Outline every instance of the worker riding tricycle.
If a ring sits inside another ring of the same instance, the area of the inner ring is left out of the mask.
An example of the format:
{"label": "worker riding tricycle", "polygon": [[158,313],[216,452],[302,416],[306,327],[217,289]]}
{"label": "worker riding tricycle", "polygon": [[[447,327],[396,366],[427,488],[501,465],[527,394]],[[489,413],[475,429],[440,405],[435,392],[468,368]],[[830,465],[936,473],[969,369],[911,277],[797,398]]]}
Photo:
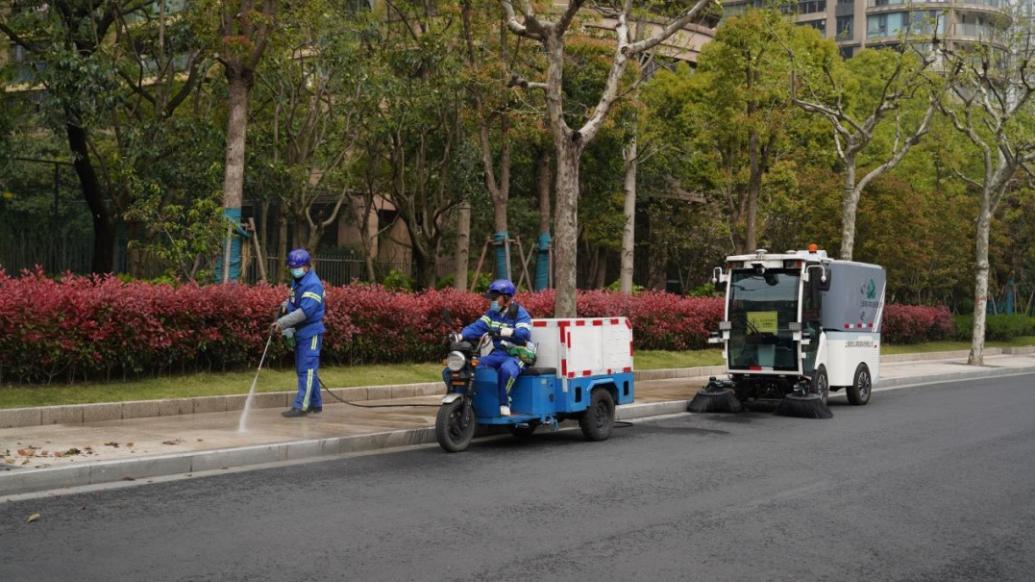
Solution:
{"label": "worker riding tricycle", "polygon": [[496,280],[486,295],[492,302],[490,309],[475,322],[447,338],[448,352],[443,378],[447,391],[436,418],[436,438],[442,448],[450,452],[462,451],[470,444],[478,426],[505,426],[517,437],[529,437],[541,425],[556,431],[560,422],[576,418],[585,437],[590,440],[603,440],[609,437],[614,424],[616,406],[633,402],[632,331],[626,318],[586,319],[551,319],[533,320],[513,299],[515,291],[513,284],[506,280]]}

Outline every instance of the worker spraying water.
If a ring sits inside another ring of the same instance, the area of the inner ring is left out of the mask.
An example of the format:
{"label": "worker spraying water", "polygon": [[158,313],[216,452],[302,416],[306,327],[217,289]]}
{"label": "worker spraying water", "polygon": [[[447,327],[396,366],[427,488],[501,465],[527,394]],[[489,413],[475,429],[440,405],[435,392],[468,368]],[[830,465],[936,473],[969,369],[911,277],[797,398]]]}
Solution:
{"label": "worker spraying water", "polygon": [[689,404],[690,412],[738,412],[746,405],[775,403],[778,415],[814,418],[832,418],[827,401],[830,392],[845,389],[848,400],[852,405],[866,405],[879,375],[880,336],[885,287],[885,270],[877,265],[830,259],[825,252],[810,244],[809,250],[772,254],[763,249],[752,254],[727,257],[725,268],[717,267],[712,281],[725,293],[725,317],[709,342],[722,344],[729,380],[713,379]]}
{"label": "worker spraying water", "polygon": [[320,353],[325,330],[323,319],[325,310],[323,285],[312,268],[310,255],[305,249],[295,249],[288,254],[287,261],[292,277],[290,297],[282,304],[281,311],[283,315],[273,325],[273,330],[281,332],[289,343],[294,345],[295,364],[298,380],[296,397],[291,408],[281,414],[286,417],[293,418],[322,412],[322,401],[318,374]]}

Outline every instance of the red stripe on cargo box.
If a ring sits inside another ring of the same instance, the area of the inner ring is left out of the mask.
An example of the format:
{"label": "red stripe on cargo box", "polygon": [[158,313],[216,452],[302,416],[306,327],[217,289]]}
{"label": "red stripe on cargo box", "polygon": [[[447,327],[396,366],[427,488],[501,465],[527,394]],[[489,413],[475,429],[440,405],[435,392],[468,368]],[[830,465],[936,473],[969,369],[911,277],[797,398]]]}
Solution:
{"label": "red stripe on cargo box", "polygon": [[573,379],[575,375],[574,375],[573,371],[572,373],[570,373],[566,376],[570,379]]}
{"label": "red stripe on cargo box", "polygon": [[624,373],[628,373],[632,371],[632,368],[630,367],[627,367],[623,368],[623,370]]}
{"label": "red stripe on cargo box", "polygon": [[619,323],[619,319],[617,318],[613,318],[609,320],[612,325],[616,325]]}
{"label": "red stripe on cargo box", "polygon": [[567,368],[566,359],[562,359],[561,362],[561,368],[562,376],[567,375]]}
{"label": "red stripe on cargo box", "polygon": [[591,370],[583,370],[582,372],[582,376],[588,376],[592,375]]}
{"label": "red stripe on cargo box", "polygon": [[533,327],[545,327],[547,326],[547,322],[543,321],[533,321]]}
{"label": "red stripe on cargo box", "polygon": [[603,321],[601,320],[593,320],[592,323],[593,326],[601,326],[603,325]]}
{"label": "red stripe on cargo box", "polygon": [[632,341],[630,341],[629,346],[629,352],[630,356],[633,356],[634,354],[634,349]]}
{"label": "red stripe on cargo box", "polygon": [[626,326],[630,329],[632,329],[631,321],[627,318],[626,317],[625,322]]}
{"label": "red stripe on cargo box", "polygon": [[585,320],[578,320],[574,322],[576,326],[585,326],[586,323]]}

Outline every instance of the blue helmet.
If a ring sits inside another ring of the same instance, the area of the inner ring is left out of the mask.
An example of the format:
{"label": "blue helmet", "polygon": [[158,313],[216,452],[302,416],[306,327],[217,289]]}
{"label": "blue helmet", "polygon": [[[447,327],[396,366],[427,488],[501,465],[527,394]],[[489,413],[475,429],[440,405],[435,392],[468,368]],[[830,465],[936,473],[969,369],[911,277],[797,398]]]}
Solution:
{"label": "blue helmet", "polygon": [[498,279],[491,283],[486,294],[487,298],[493,295],[502,295],[512,297],[515,295],[516,291],[514,284],[509,280],[505,279]]}
{"label": "blue helmet", "polygon": [[287,266],[290,268],[295,268],[310,265],[311,261],[309,253],[304,249],[298,248],[300,249],[295,249],[289,252],[287,258]]}

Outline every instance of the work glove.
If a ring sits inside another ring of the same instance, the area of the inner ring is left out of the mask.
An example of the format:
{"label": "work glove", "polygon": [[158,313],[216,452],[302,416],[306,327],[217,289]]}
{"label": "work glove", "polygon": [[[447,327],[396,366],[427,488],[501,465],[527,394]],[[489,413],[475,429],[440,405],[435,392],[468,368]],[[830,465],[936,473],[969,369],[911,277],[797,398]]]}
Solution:
{"label": "work glove", "polygon": [[459,333],[454,332],[449,334],[449,340],[451,343],[455,343],[463,341],[463,336]]}
{"label": "work glove", "polygon": [[502,328],[499,335],[503,338],[509,338],[513,335],[515,330],[512,328]]}
{"label": "work glove", "polygon": [[284,338],[285,344],[291,349],[295,348],[296,342],[294,336],[295,331],[294,328],[287,328],[281,331]]}

